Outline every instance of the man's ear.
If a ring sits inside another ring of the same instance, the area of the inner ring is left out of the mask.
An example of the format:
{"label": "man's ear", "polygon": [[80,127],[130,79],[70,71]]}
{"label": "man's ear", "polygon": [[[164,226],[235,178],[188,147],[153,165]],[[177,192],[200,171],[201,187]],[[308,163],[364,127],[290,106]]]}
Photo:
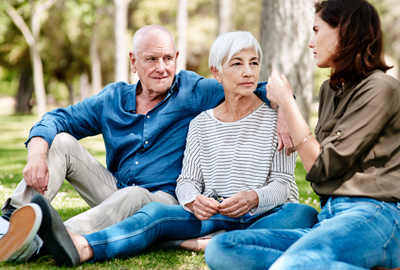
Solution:
{"label": "man's ear", "polygon": [[176,61],[179,55],[179,51],[176,52],[175,61]]}
{"label": "man's ear", "polygon": [[211,67],[210,69],[215,79],[219,82],[221,82],[221,78],[219,73],[220,73],[215,66],[211,66]]}
{"label": "man's ear", "polygon": [[129,53],[130,61],[130,67],[133,73],[136,73],[137,70],[135,65],[136,61],[136,59],[134,54],[131,50]]}

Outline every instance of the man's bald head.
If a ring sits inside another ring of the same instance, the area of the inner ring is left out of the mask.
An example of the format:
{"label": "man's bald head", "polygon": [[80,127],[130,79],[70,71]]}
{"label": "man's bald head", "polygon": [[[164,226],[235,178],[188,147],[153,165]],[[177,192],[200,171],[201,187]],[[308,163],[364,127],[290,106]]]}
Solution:
{"label": "man's bald head", "polygon": [[157,41],[157,37],[168,35],[172,41],[174,45],[175,53],[176,51],[176,45],[173,36],[169,30],[159,25],[148,25],[139,29],[135,34],[133,38],[132,51],[136,56],[141,49],[141,45],[142,43],[146,43],[147,40],[156,38]]}

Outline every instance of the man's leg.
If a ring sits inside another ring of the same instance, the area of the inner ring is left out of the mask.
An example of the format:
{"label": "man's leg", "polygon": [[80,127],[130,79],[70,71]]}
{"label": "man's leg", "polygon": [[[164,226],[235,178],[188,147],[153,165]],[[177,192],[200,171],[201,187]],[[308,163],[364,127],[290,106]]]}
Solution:
{"label": "man's leg", "polygon": [[68,230],[77,234],[88,234],[96,232],[115,224],[133,215],[134,214],[147,204],[151,202],[160,202],[160,203],[176,205],[178,202],[173,196],[165,192],[159,191],[153,194],[146,189],[136,186],[132,186],[118,190],[96,207],[90,209],[68,220],[64,223]]}
{"label": "man's leg", "polygon": [[399,242],[400,236],[400,204],[381,202],[367,198],[356,198],[341,197],[333,199],[329,199],[321,212],[321,216],[325,215],[324,219],[310,232],[296,242],[269,268],[274,270],[297,269],[312,269],[316,270],[343,269],[369,269],[375,267],[394,268],[400,266],[400,246]]}
{"label": "man's leg", "polygon": [[[117,190],[116,184],[116,180],[111,173],[92,156],[87,151],[77,140],[67,133],[60,133],[55,138],[48,154],[47,161],[50,176],[49,180],[48,189],[43,196],[47,199],[50,203],[59,191],[65,179],[67,179],[85,201],[92,207],[97,205],[106,199]],[[2,209],[3,214],[12,208],[18,208],[30,202],[33,195],[37,193],[35,189],[27,186],[24,180],[22,180],[12,195],[5,203]]]}

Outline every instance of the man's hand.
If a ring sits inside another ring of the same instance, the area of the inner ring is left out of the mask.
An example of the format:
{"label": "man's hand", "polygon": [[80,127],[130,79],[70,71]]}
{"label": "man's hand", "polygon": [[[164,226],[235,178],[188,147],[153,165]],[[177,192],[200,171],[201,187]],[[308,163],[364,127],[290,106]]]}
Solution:
{"label": "man's hand", "polygon": [[33,188],[38,191],[42,196],[44,193],[47,189],[49,178],[49,173],[47,163],[46,161],[48,148],[48,143],[40,137],[33,137],[30,141],[28,145],[28,151],[27,164],[23,171],[23,176],[25,181],[27,185]]}
{"label": "man's hand", "polygon": [[186,204],[186,205],[189,209],[193,211],[194,215],[200,220],[207,220],[212,216],[218,213],[219,213],[218,208],[218,202],[212,198],[207,197],[203,195],[198,195],[194,201]]}
{"label": "man's hand", "polygon": [[286,155],[288,156],[292,153],[296,151],[295,150],[285,119],[282,113],[278,111],[277,129],[278,141],[278,149],[276,150],[281,151],[285,146],[286,151]]}
{"label": "man's hand", "polygon": [[239,217],[247,214],[254,207],[258,206],[259,200],[257,193],[254,191],[242,191],[228,198],[223,200],[219,207],[219,212],[224,215],[231,217]]}

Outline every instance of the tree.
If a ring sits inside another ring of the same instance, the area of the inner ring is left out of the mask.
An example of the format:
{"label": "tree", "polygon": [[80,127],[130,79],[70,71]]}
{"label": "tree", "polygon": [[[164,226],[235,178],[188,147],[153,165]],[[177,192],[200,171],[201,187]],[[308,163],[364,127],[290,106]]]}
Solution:
{"label": "tree", "polygon": [[126,42],[126,38],[125,40],[127,25],[128,7],[131,0],[114,0],[115,4],[115,24],[114,28],[115,32],[115,81],[121,81],[128,82],[128,77],[129,69],[128,65],[126,47],[125,48]]}
{"label": "tree", "polygon": [[188,0],[179,0],[178,6],[177,21],[176,25],[177,31],[177,47],[179,51],[179,56],[177,62],[177,73],[181,70],[185,70],[186,68],[187,54],[187,39],[186,35],[188,20],[188,10],[187,6],[188,4]]}
{"label": "tree", "polygon": [[40,18],[43,12],[44,12],[56,3],[59,0],[48,0],[43,3],[38,2],[35,6],[32,7],[31,26],[31,30],[21,16],[11,5],[7,8],[7,12],[13,21],[23,34],[28,45],[29,45],[31,61],[33,68],[33,74],[34,88],[36,96],[38,111],[38,117],[41,117],[46,111],[46,98],[43,75],[43,67],[40,55],[40,52],[36,45],[39,43],[39,37],[41,25]]}
{"label": "tree", "polygon": [[312,100],[313,74],[314,65],[311,50],[307,47],[312,34],[312,27],[314,15],[313,4],[314,0],[263,0],[263,5],[261,25],[261,40],[260,44],[264,54],[264,58],[261,71],[260,80],[267,80],[274,68],[285,74],[292,86],[298,104],[304,118],[309,122],[310,116],[310,108]]}
{"label": "tree", "polygon": [[232,0],[218,0],[218,35],[228,32],[232,27],[232,9],[233,11],[232,3],[233,5]]}

